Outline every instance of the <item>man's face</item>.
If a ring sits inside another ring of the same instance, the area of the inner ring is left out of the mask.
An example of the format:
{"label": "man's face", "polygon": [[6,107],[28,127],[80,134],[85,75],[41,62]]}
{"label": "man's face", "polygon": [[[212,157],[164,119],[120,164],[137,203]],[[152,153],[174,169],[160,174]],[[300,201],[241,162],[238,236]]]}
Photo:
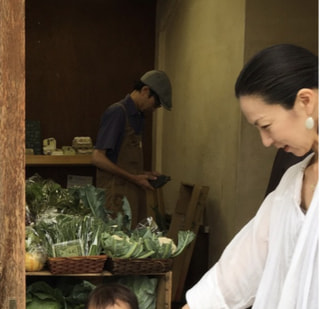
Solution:
{"label": "man's face", "polygon": [[147,86],[143,86],[140,92],[141,98],[140,110],[144,112],[152,112],[156,110],[157,108],[161,107],[160,100],[157,94],[153,91]]}

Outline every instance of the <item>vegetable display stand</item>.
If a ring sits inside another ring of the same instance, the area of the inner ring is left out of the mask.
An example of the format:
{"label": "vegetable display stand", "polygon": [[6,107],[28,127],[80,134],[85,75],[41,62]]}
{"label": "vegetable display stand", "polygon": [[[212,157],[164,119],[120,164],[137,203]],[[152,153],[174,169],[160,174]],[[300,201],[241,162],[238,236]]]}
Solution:
{"label": "vegetable display stand", "polygon": [[93,185],[95,182],[95,176],[96,168],[91,163],[91,155],[79,154],[74,155],[25,155],[26,167],[26,176],[27,178],[35,174],[39,174],[44,178],[49,178],[54,180],[60,184],[64,187],[68,186],[67,185],[68,179],[68,175],[79,175],[93,178]]}
{"label": "vegetable display stand", "polygon": [[[172,280],[172,273],[173,272],[169,271],[164,273],[153,273],[149,275],[158,279],[156,294],[157,297],[156,302],[156,309],[171,309],[171,302]],[[93,273],[71,274],[70,273],[64,274],[53,274],[49,271],[44,270],[37,272],[26,272],[27,279],[32,277],[33,279],[36,277],[43,279],[47,278],[62,277],[76,277],[88,280],[97,285],[97,284],[101,283],[104,277],[112,277],[116,278],[120,276],[115,276],[108,271],[103,271],[99,273]]]}

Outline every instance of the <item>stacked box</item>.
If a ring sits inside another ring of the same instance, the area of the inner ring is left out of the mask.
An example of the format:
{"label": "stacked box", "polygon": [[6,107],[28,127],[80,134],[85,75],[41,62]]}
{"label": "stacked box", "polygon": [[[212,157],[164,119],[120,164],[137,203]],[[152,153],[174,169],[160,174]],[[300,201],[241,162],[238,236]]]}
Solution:
{"label": "stacked box", "polygon": [[26,120],[26,129],[25,127],[26,135],[26,149],[33,149],[34,154],[42,154],[42,145],[41,138],[40,121],[34,120]]}

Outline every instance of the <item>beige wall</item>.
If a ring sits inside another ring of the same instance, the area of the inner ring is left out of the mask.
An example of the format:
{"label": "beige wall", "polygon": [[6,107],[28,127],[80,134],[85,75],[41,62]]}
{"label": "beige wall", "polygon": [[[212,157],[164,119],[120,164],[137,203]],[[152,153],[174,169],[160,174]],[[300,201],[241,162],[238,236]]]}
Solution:
{"label": "beige wall", "polygon": [[158,22],[159,47],[158,66],[168,72],[173,84],[173,108],[171,112],[163,111],[163,115],[158,115],[156,123],[158,130],[162,121],[162,136],[157,136],[157,156],[160,152],[156,168],[172,176],[172,180],[164,189],[165,204],[169,212],[174,208],[177,198],[181,181],[210,186],[210,190],[207,211],[211,228],[212,235],[220,235],[211,239],[214,248],[222,248],[234,233],[233,228],[233,216],[236,205],[236,170],[238,153],[240,114],[238,105],[233,92],[233,84],[243,62],[244,38],[244,1],[236,1],[232,6],[225,1],[219,2],[207,0],[187,1],[170,1],[159,1]]}
{"label": "beige wall", "polygon": [[248,126],[242,118],[233,90],[235,80],[246,59],[256,51],[270,44],[280,42],[295,42],[313,49],[316,45],[317,1],[313,0],[303,2],[296,0],[286,0],[279,4],[277,0],[267,1],[240,0],[236,1],[188,0],[162,0],[158,2],[157,19],[157,45],[156,66],[166,71],[172,80],[173,88],[173,108],[171,112],[159,111],[154,122],[155,146],[154,164],[156,169],[172,176],[172,181],[163,188],[165,205],[169,214],[174,209],[181,181],[210,186],[206,217],[210,228],[210,263],[216,261],[226,244],[239,229],[253,216],[263,199],[275,151],[271,149],[264,149],[254,128]]}

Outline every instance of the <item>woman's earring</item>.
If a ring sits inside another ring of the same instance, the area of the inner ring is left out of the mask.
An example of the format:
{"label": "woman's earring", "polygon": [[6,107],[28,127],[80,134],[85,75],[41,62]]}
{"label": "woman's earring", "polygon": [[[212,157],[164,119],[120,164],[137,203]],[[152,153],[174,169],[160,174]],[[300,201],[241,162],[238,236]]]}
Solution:
{"label": "woman's earring", "polygon": [[305,127],[310,130],[314,128],[314,120],[311,116],[307,118],[305,122]]}

